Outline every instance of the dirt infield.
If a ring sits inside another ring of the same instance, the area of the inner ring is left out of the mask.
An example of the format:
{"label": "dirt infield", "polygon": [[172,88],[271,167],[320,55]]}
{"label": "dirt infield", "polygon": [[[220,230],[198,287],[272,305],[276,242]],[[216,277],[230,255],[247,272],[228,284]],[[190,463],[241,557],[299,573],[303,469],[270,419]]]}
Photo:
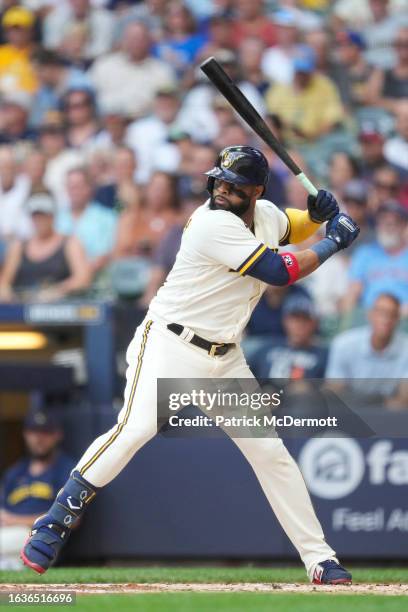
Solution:
{"label": "dirt infield", "polygon": [[21,591],[40,592],[44,590],[51,591],[74,591],[79,594],[133,594],[171,592],[226,592],[299,593],[325,593],[375,595],[403,595],[408,596],[408,584],[361,584],[332,586],[328,585],[318,585],[294,583],[237,583],[233,584],[219,583],[159,583],[91,584],[44,584],[43,589],[36,584],[4,584],[0,585],[0,592],[10,591],[17,592]]}

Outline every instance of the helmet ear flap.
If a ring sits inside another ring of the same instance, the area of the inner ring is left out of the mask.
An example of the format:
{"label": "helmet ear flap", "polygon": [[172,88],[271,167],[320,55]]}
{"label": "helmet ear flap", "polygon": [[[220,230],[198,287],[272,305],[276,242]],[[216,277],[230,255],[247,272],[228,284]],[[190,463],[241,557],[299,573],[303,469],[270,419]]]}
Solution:
{"label": "helmet ear flap", "polygon": [[209,175],[207,182],[207,190],[210,195],[211,196],[212,196],[214,187],[215,179],[214,177],[210,176]]}

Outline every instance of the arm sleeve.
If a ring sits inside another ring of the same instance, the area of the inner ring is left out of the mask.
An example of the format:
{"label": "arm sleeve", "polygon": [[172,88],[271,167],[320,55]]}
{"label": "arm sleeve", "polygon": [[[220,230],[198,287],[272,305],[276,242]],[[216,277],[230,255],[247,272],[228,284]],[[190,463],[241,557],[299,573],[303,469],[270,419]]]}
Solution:
{"label": "arm sleeve", "polygon": [[288,220],[288,230],[287,235],[280,240],[280,245],[289,244],[296,244],[302,242],[311,236],[320,228],[320,224],[312,221],[307,210],[303,210],[291,208],[288,208],[284,211]]}
{"label": "arm sleeve", "polygon": [[299,266],[296,257],[291,253],[286,253],[278,254],[267,247],[264,252],[250,268],[246,273],[249,275],[271,285],[279,286],[283,286],[291,284],[296,281],[299,276]]}

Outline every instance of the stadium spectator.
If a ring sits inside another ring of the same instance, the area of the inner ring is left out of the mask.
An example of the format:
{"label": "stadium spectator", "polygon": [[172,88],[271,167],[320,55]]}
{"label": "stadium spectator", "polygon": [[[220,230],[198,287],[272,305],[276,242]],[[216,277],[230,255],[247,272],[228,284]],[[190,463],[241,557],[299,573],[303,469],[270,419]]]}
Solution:
{"label": "stadium spectator", "polygon": [[341,201],[347,214],[353,218],[360,228],[360,232],[357,245],[352,245],[346,254],[350,255],[360,246],[364,244],[371,243],[375,240],[375,233],[373,225],[373,220],[368,207],[368,203],[367,186],[365,182],[360,179],[354,179],[344,184],[341,193]]}
{"label": "stadium spectator", "polygon": [[22,168],[23,172],[28,178],[30,185],[30,193],[37,193],[46,191],[44,180],[44,176],[47,162],[45,154],[41,151],[35,148],[34,148],[28,152],[24,160]]}
{"label": "stadium spectator", "polygon": [[15,150],[10,146],[0,146],[0,237],[4,242],[16,237],[24,239],[30,235],[32,228],[31,223],[24,206],[30,191],[30,183],[27,176],[21,173],[21,169],[20,165],[17,161]]}
{"label": "stadium spectator", "polygon": [[96,112],[96,101],[92,90],[85,88],[72,88],[65,93],[62,100],[63,110],[64,110],[67,124],[66,135],[68,146],[78,149],[89,150],[94,147],[100,128]]}
{"label": "stadium spectator", "polygon": [[182,79],[195,61],[207,41],[206,36],[198,32],[194,18],[191,12],[184,3],[179,0],[170,0],[165,9],[163,38],[154,46],[154,54],[173,68],[178,78]]}
{"label": "stadium spectator", "polygon": [[112,155],[111,166],[112,175],[111,181],[99,186],[95,192],[95,196],[96,200],[105,206],[116,209],[118,211],[128,207],[136,207],[140,206],[141,194],[140,190],[134,179],[136,168],[136,160],[133,150],[127,147],[123,146],[116,149]]}
{"label": "stadium spectator", "polygon": [[23,432],[27,455],[12,466],[4,473],[1,484],[0,507],[0,570],[12,570],[23,569],[23,565],[20,559],[20,550],[28,536],[33,521],[47,510],[50,503],[64,483],[74,465],[74,461],[59,448],[63,437],[62,429],[55,415],[50,411],[36,409],[29,412],[24,421]]}
{"label": "stadium spectator", "polygon": [[263,345],[251,358],[249,364],[252,371],[257,378],[281,378],[297,380],[307,378],[322,378],[325,372],[327,357],[327,349],[317,344],[315,338],[318,319],[312,301],[306,297],[295,296],[287,299],[283,306],[282,315],[282,321],[285,334],[285,340],[273,339]]}
{"label": "stadium spectator", "polygon": [[85,167],[71,169],[67,174],[66,187],[69,200],[69,208],[59,211],[56,220],[56,230],[65,235],[73,235],[78,238],[85,250],[86,254],[90,261],[91,272],[93,276],[102,271],[110,261],[115,239],[117,223],[117,214],[92,199],[94,187],[89,172]]}
{"label": "stadium spectator", "polygon": [[368,98],[370,103],[392,112],[396,111],[398,100],[408,99],[408,25],[399,30],[395,39],[394,44],[397,58],[395,64],[386,69],[374,71],[370,78],[368,85]]}
{"label": "stadium spectator", "polygon": [[329,174],[328,178],[330,189],[338,198],[345,184],[358,176],[359,170],[358,164],[355,158],[350,154],[343,152],[336,152],[331,156],[329,167]]}
{"label": "stadium spectator", "polygon": [[116,147],[120,147],[125,144],[127,128],[129,124],[129,119],[122,109],[114,106],[107,106],[103,107],[99,106],[100,127],[101,129],[94,139],[94,147],[97,149],[112,149]]}
{"label": "stadium spectator", "polygon": [[45,18],[43,23],[44,41],[44,47],[58,50],[62,42],[68,28],[73,24],[80,24],[86,29],[88,36],[84,51],[86,59],[94,59],[110,50],[113,40],[113,22],[111,13],[104,9],[91,6],[90,0],[68,0],[68,2],[58,2]]}
{"label": "stadium spectator", "polygon": [[217,154],[213,147],[206,145],[195,145],[192,150],[191,155],[190,162],[184,173],[179,177],[178,186],[180,197],[185,197],[190,193],[197,194],[201,194],[205,192],[207,185],[207,178],[204,174],[214,165]]}
{"label": "stadium spectator", "polygon": [[3,15],[2,20],[2,26],[5,32],[6,44],[0,45],[0,92],[4,95],[22,91],[28,94],[32,94],[36,91],[37,85],[35,75],[30,60],[30,54],[33,49],[33,35],[34,15],[29,11],[23,7],[19,6],[10,7]]}
{"label": "stadium spectator", "polygon": [[35,132],[28,126],[28,116],[30,105],[30,98],[24,91],[18,91],[3,97],[0,101],[0,144],[19,144],[31,141],[35,138]]}
{"label": "stadium spectator", "polygon": [[376,215],[376,241],[369,244],[362,245],[356,249],[352,257],[349,275],[350,283],[345,297],[343,306],[348,312],[360,302],[365,309],[371,307],[379,293],[390,293],[398,298],[406,315],[408,304],[408,252],[407,239],[408,211],[397,202],[389,201],[379,208]]}
{"label": "stadium spectator", "polygon": [[369,0],[372,18],[372,21],[364,27],[362,31],[367,48],[365,53],[368,63],[382,69],[389,69],[394,65],[395,59],[395,55],[392,45],[400,23],[398,16],[390,14],[389,5],[389,0]]}
{"label": "stadium spectator", "polygon": [[333,341],[330,349],[326,377],[330,379],[341,379],[341,381],[331,381],[330,385],[337,389],[345,389],[350,388],[367,398],[372,395],[374,400],[387,398],[384,403],[389,409],[408,409],[408,394],[405,381],[408,368],[408,335],[397,330],[401,314],[400,303],[393,293],[384,292],[379,294],[373,303],[368,315],[369,325],[355,328],[339,334]]}
{"label": "stadium spectator", "polygon": [[255,37],[263,41],[267,47],[272,46],[276,44],[276,25],[266,16],[264,0],[236,0],[235,4],[236,10],[236,17],[234,21],[233,32],[233,40],[235,45],[239,46],[243,39],[250,37]]}
{"label": "stadium spectator", "polygon": [[84,164],[86,160],[83,152],[79,150],[67,147],[65,131],[65,127],[61,115],[56,113],[48,113],[43,124],[40,126],[38,136],[38,143],[40,150],[46,155],[47,163],[44,179],[44,183],[48,191],[52,193],[59,207],[63,208],[68,206],[68,197],[66,191],[66,175],[69,170],[75,168]]}
{"label": "stadium spectator", "polygon": [[28,199],[26,207],[31,216],[33,228],[33,236],[26,241],[17,240],[12,243],[8,249],[0,279],[0,301],[5,302],[29,299],[44,302],[60,300],[70,295],[84,290],[89,286],[90,278],[90,271],[83,247],[75,236],[67,237],[57,233],[54,228],[54,220],[56,208],[52,197],[45,193],[37,193]]}
{"label": "stadium spectator", "polygon": [[388,163],[405,172],[408,172],[408,97],[407,100],[399,101],[395,108],[396,122],[396,134],[387,140],[384,146],[384,156]]}
{"label": "stadium spectator", "polygon": [[400,179],[397,170],[392,167],[387,165],[384,165],[375,170],[368,193],[369,200],[369,207],[372,214],[375,215],[381,206],[385,203],[398,197],[401,187]]}
{"label": "stadium spectator", "polygon": [[51,111],[58,111],[60,107],[61,98],[70,89],[90,87],[90,82],[84,73],[76,68],[67,67],[62,57],[53,51],[44,49],[40,49],[32,55],[32,64],[35,71],[38,83],[38,88],[31,103],[30,118],[30,126],[39,127],[43,122],[47,114]]}
{"label": "stadium spectator", "polygon": [[336,44],[337,60],[336,67],[332,73],[332,77],[338,88],[343,103],[348,110],[353,111],[367,104],[367,82],[373,71],[373,67],[368,63],[364,55],[365,43],[360,33],[353,30],[340,30],[336,36]]}
{"label": "stadium spectator", "polygon": [[158,147],[155,158],[155,167],[156,169],[167,173],[181,175],[190,167],[192,151],[196,145],[192,140],[191,135],[176,126],[169,130],[167,141]]}
{"label": "stadium spectator", "polygon": [[374,174],[385,164],[385,160],[383,150],[385,141],[385,137],[380,128],[373,122],[364,122],[361,127],[359,134],[360,154],[360,171],[361,177],[370,182],[374,179]]}
{"label": "stadium spectator", "polygon": [[122,211],[120,216],[114,253],[114,257],[118,259],[131,256],[146,256],[150,257],[157,246],[171,226],[177,222],[177,211],[178,205],[177,182],[174,176],[161,172],[154,172],[145,188],[141,208],[136,201]]}
{"label": "stadium spectator", "polygon": [[251,318],[246,329],[247,334],[261,339],[266,335],[270,337],[279,337],[284,338],[285,333],[282,321],[283,308],[287,300],[293,297],[305,297],[311,299],[308,292],[302,285],[298,284],[284,287],[268,286],[254,310]]}
{"label": "stadium spectator", "polygon": [[[166,8],[168,0],[145,0],[142,2],[134,2],[134,0],[113,0],[110,6],[116,10],[115,47],[117,42],[121,40],[125,29],[128,24],[133,21],[139,21],[146,25],[152,36],[152,41],[158,41],[162,39],[163,35],[163,25]],[[119,4],[120,10],[117,10]]]}
{"label": "stadium spectator", "polygon": [[121,110],[131,117],[140,117],[149,111],[155,95],[158,89],[174,86],[175,82],[173,69],[164,62],[152,56],[150,52],[152,41],[149,31],[142,22],[131,22],[126,26],[119,50],[98,58],[90,70],[90,77],[97,93],[98,100],[103,107],[110,106]]}
{"label": "stadium spectator", "polygon": [[263,73],[274,83],[292,84],[294,76],[294,68],[293,61],[300,35],[296,18],[293,12],[288,10],[281,10],[274,14],[273,18],[276,28],[276,45],[265,49],[261,63]]}
{"label": "stadium spectator", "polygon": [[264,95],[269,86],[269,80],[266,79],[261,67],[263,54],[265,47],[263,42],[256,38],[246,38],[241,43],[238,50],[238,59],[241,67],[243,79],[254,86],[261,95]]}
{"label": "stadium spectator", "polygon": [[310,47],[304,45],[298,48],[294,61],[295,76],[292,84],[273,84],[266,94],[267,105],[269,112],[277,114],[283,122],[285,133],[289,142],[301,142],[315,140],[329,133],[341,124],[344,118],[344,111],[336,87],[329,78],[316,72],[315,53]]}
{"label": "stadium spectator", "polygon": [[81,71],[87,71],[92,65],[94,60],[86,58],[85,49],[87,44],[88,32],[86,24],[79,22],[74,22],[67,25],[62,41],[58,48],[58,52],[68,67],[75,68]]}
{"label": "stadium spectator", "polygon": [[[216,137],[222,136],[214,110],[214,100],[219,97],[215,89],[200,70],[201,74],[197,73],[195,82],[183,99],[182,114],[183,125],[194,140],[204,143],[213,142]],[[261,115],[265,115],[265,101],[254,85],[243,79],[241,73],[236,54],[227,49],[222,49],[215,54],[215,58],[234,82],[236,82],[244,94]]]}
{"label": "stadium spectator", "polygon": [[226,13],[216,13],[209,19],[208,26],[208,41],[200,51],[200,60],[205,61],[203,60],[218,53],[219,51],[224,49],[232,51],[236,48],[235,47],[232,37],[233,20]]}
{"label": "stadium spectator", "polygon": [[158,89],[155,96],[152,113],[146,117],[132,122],[128,127],[125,139],[127,145],[134,150],[138,162],[137,175],[138,182],[143,183],[147,183],[152,173],[155,169],[155,162],[156,152],[159,147],[166,142],[172,129],[177,126],[182,127],[179,114],[180,108],[180,99],[179,92],[173,87],[163,88]]}

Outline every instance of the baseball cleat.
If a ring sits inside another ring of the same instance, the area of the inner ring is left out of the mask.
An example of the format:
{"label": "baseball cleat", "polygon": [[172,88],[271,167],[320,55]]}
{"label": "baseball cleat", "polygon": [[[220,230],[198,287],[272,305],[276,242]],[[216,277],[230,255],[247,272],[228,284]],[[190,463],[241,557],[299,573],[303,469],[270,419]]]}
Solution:
{"label": "baseball cleat", "polygon": [[352,584],[352,575],[335,560],[330,559],[317,564],[316,568],[314,569],[312,581],[313,584]]}
{"label": "baseball cleat", "polygon": [[34,524],[30,535],[25,543],[20,555],[24,564],[38,573],[42,574],[55,562],[62,547],[65,543],[69,534],[68,530],[64,529],[60,526],[54,523],[48,523],[50,517],[46,515],[39,518]]}

